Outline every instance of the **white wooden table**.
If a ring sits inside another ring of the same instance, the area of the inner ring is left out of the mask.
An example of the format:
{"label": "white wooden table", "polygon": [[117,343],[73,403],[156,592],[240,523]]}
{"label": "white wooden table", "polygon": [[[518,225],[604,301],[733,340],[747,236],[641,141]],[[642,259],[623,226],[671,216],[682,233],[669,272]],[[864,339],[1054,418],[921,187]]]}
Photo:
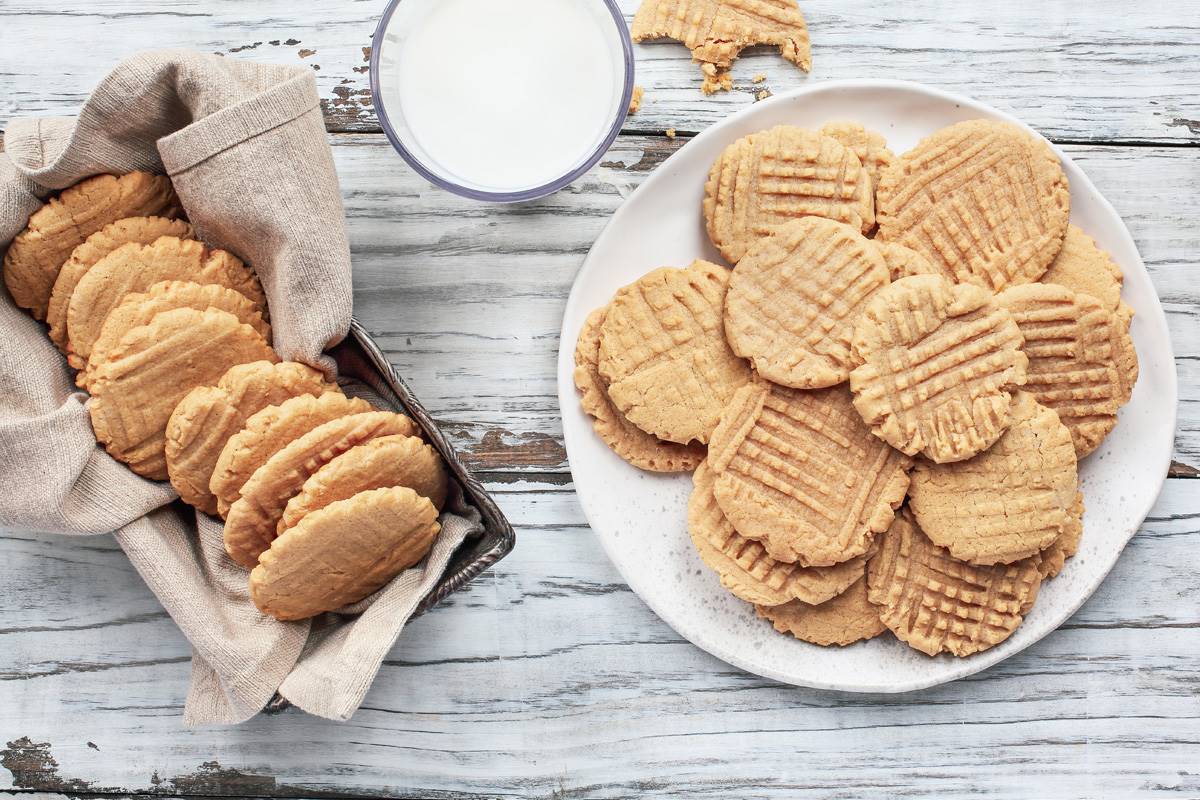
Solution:
{"label": "white wooden table", "polygon": [[[1200,204],[1200,3],[1189,1],[858,2],[803,0],[812,35],[815,70],[809,78],[765,50],[738,62],[733,93],[705,99],[685,50],[669,43],[637,47],[638,77],[647,99],[600,168],[553,198],[522,206],[492,207],[457,199],[420,181],[390,149],[372,114],[365,57],[382,0],[172,0],[0,0],[0,126],[16,114],[73,113],[98,78],[130,51],[151,46],[185,46],[257,60],[308,64],[317,74],[344,194],[355,261],[356,313],[478,470],[518,530],[517,551],[463,593],[411,624],[354,721],[337,725],[290,712],[224,730],[185,731],[180,720],[190,648],[109,537],[77,540],[0,530],[0,794],[105,795],[520,797],[830,797],[896,796],[1083,797],[1200,796],[1200,291],[1195,267]],[[683,137],[754,101],[758,71],[776,91],[823,79],[881,76],[919,80],[973,95],[1016,114],[1064,146],[1126,218],[1166,307],[1178,360],[1182,399],[1174,468],[1155,510],[1099,592],[1062,629],[1006,663],[956,684],[902,696],[856,696],[787,687],[734,670],[683,641],[632,594],[606,559],[578,509],[562,444],[553,370],[563,303],[585,252],[623,198],[681,142],[661,135],[672,126]]]}

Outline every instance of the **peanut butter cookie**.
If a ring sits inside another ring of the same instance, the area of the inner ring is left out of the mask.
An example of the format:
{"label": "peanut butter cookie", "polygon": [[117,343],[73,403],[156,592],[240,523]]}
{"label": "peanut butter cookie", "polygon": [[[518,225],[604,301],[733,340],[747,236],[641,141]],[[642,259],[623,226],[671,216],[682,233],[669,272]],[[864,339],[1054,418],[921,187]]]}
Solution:
{"label": "peanut butter cookie", "polygon": [[879,609],[869,601],[865,575],[842,593],[815,606],[797,600],[775,607],[758,605],[756,609],[759,616],[771,622],[777,631],[790,634],[803,641],[823,646],[845,646],[855,642],[870,639],[882,633],[886,628],[880,618]]}
{"label": "peanut butter cookie", "polygon": [[883,171],[891,165],[895,158],[893,153],[887,146],[886,139],[881,134],[867,129],[857,122],[843,120],[829,121],[820,128],[820,133],[836,140],[855,153],[870,176],[873,187],[877,187]]}
{"label": "peanut butter cookie", "polygon": [[1093,239],[1076,226],[1069,224],[1061,251],[1041,278],[1042,283],[1062,285],[1074,291],[1090,295],[1098,299],[1107,310],[1115,313],[1120,305],[1123,280],[1123,272],[1107,253],[1099,248]]}

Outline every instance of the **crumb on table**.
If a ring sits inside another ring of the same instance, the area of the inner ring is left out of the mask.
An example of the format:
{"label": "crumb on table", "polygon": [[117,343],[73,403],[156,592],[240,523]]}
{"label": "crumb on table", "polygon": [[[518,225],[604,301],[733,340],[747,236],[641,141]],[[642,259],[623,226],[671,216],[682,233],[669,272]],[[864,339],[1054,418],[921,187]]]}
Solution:
{"label": "crumb on table", "polygon": [[676,129],[672,127],[673,128],[669,128],[665,131],[665,135],[669,138],[672,139],[676,137]]}
{"label": "crumb on table", "polygon": [[633,89],[631,100],[629,105],[628,114],[632,115],[637,113],[640,109],[644,95],[644,91],[643,87],[635,85]]}
{"label": "crumb on table", "polygon": [[732,77],[729,69],[722,69],[711,63],[703,63],[701,67],[704,78],[701,87],[704,94],[711,95],[720,91],[728,91],[732,89]]}
{"label": "crumb on table", "polygon": [[765,81],[767,77],[765,73],[758,73],[752,77],[751,82],[757,84],[761,83]]}

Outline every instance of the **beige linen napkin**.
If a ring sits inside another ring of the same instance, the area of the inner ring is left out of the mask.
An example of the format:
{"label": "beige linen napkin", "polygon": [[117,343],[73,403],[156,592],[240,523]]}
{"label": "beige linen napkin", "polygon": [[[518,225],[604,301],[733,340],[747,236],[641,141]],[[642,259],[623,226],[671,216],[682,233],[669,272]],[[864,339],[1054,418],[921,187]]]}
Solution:
{"label": "beige linen napkin", "polygon": [[[282,358],[306,362],[332,373],[335,365],[322,351],[346,336],[351,314],[351,266],[339,189],[313,77],[308,70],[170,50],[143,53],[122,63],[99,84],[76,119],[46,118],[9,120],[0,157],[0,255],[48,195],[91,175],[140,169],[167,173],[201,239],[238,255],[256,268],[269,299],[275,346]],[[41,325],[19,310],[4,292],[0,306],[0,525],[71,534],[116,533],[117,541],[194,647],[193,674],[184,714],[187,724],[236,723],[254,716],[277,692],[311,714],[346,720],[360,704],[388,650],[463,538],[479,529],[479,515],[456,495],[442,515],[443,531],[429,557],[359,605],[309,622],[281,623],[259,613],[247,597],[246,573],[223,553],[221,523],[176,502],[171,486],[139,478],[96,446],[82,395]]]}

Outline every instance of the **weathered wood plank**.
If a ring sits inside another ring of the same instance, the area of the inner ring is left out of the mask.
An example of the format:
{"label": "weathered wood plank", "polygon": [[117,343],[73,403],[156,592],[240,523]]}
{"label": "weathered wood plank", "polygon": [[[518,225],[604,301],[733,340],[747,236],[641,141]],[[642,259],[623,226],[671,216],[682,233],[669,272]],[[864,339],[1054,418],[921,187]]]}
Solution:
{"label": "weathered wood plank", "polygon": [[[1064,4],[1035,0],[985,5],[927,0],[897,4],[849,4],[832,0],[801,0],[813,41],[814,72],[808,77],[767,50],[749,53],[735,66],[735,91],[707,99],[699,90],[699,74],[682,46],[662,42],[636,46],[638,81],[647,91],[644,109],[627,123],[633,131],[697,130],[750,103],[763,88],[778,92],[823,79],[884,77],[922,81],[969,94],[1013,112],[1052,137],[1076,141],[1129,140],[1181,143],[1200,143],[1200,114],[1194,99],[1200,92],[1200,9],[1193,3],[1139,3],[1135,22],[1130,20],[1128,3],[1112,0]],[[71,113],[110,66],[134,50],[150,47],[186,47],[256,60],[308,65],[316,71],[331,130],[377,131],[379,125],[371,107],[365,52],[383,3],[342,0],[305,5],[279,0],[215,4],[192,0],[111,0],[77,3],[68,8],[48,0],[7,0],[0,9],[0,49],[12,55],[0,70],[0,121],[16,113]],[[628,19],[640,0],[619,0]],[[53,69],[46,69],[45,53],[54,53]],[[758,72],[768,76],[763,84],[750,83]]]}

